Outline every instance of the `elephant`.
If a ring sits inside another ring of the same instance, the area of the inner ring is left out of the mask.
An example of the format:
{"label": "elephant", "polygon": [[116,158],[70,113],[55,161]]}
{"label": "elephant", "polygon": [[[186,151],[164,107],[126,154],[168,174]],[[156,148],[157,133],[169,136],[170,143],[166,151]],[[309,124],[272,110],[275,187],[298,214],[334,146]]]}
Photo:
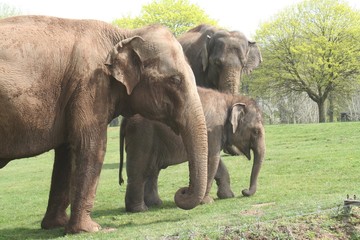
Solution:
{"label": "elephant", "polygon": [[[197,91],[194,76],[187,62],[180,44],[168,29],[159,25],[154,25],[132,30],[120,29],[102,21],[90,20],[75,20],[43,16],[17,16],[0,20],[0,155],[0,169],[12,160],[34,156],[53,149],[55,153],[47,210],[41,224],[42,229],[64,227],[65,233],[96,232],[102,227],[90,217],[94,201],[97,187],[106,149],[108,123],[115,117],[120,115],[129,117],[135,114],[164,123],[184,139],[186,152],[189,159],[190,182],[188,187],[179,189],[175,196],[176,205],[184,209],[191,209],[198,205],[205,195],[207,180],[207,135],[205,118]],[[65,211],[70,205],[70,217]]]}
{"label": "elephant", "polygon": [[[236,148],[237,153],[243,153],[250,161],[251,157],[250,150],[252,150],[254,159],[250,182],[250,188],[242,191],[243,196],[251,196],[256,192],[258,175],[265,155],[265,133],[261,111],[254,100],[245,96],[229,94],[210,89],[197,87],[205,114],[208,137],[208,179],[207,188],[203,203],[208,203],[214,201],[209,195],[214,177],[218,186],[217,194],[219,198],[235,197],[230,187],[230,178],[227,170],[220,158],[220,151],[229,147]],[[160,171],[171,165],[179,164],[187,160],[183,141],[164,124],[143,118],[139,115],[135,115],[129,118],[123,118],[120,129],[120,151],[119,184],[123,183],[122,171],[124,158],[124,141],[126,145],[126,158],[127,182],[125,201],[125,209],[129,212],[137,212],[146,211],[149,207],[163,204],[158,194],[157,182]]]}
{"label": "elephant", "polygon": [[196,78],[197,85],[209,88],[217,89],[222,92],[233,93],[239,93],[240,81],[242,72],[249,74],[262,62],[262,58],[260,50],[256,42],[249,41],[244,34],[238,31],[229,31],[209,25],[201,24],[179,36],[178,39],[183,49]]}

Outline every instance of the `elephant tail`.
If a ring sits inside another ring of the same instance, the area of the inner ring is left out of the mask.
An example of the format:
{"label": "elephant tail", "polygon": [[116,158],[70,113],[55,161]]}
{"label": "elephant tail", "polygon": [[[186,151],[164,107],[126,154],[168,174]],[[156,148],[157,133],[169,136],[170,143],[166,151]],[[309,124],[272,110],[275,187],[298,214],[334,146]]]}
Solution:
{"label": "elephant tail", "polygon": [[122,185],[124,183],[124,179],[123,178],[122,173],[124,158],[124,145],[125,135],[125,131],[127,120],[126,118],[122,118],[121,124],[120,127],[120,156],[119,173],[119,185]]}

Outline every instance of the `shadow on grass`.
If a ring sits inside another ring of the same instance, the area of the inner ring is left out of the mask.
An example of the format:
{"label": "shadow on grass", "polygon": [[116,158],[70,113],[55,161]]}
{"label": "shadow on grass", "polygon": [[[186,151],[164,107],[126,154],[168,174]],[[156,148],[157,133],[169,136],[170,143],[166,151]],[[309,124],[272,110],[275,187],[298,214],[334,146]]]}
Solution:
{"label": "shadow on grass", "polygon": [[40,224],[38,229],[28,228],[18,228],[20,227],[10,228],[0,229],[0,239],[53,239],[65,236],[64,232],[64,228],[60,228],[49,230],[45,230],[40,228]]}
{"label": "shadow on grass", "polygon": [[175,203],[174,201],[163,201],[163,204],[160,206],[153,206],[149,208],[149,211],[158,211],[164,209],[174,209],[178,208]]}
{"label": "shadow on grass", "polygon": [[[134,213],[126,212],[125,208],[123,207],[120,208],[112,209],[100,209],[92,211],[92,214],[90,214],[94,217],[104,217],[119,216],[124,215],[125,218],[127,214],[140,214],[138,213]],[[177,208],[176,204],[172,201],[163,201],[163,204],[160,206],[153,206],[149,208],[147,212],[157,212],[166,209],[175,209]]]}
{"label": "shadow on grass", "polygon": [[[126,220],[126,216],[124,216],[124,219],[119,223],[118,221],[114,221],[108,222],[102,224],[102,229],[101,231],[105,232],[109,230],[109,229],[113,230],[117,230],[134,229],[134,227],[142,227],[140,228],[145,229],[149,228],[154,225],[164,223],[168,224],[171,223],[175,223],[183,221],[184,221],[188,218],[185,216],[180,217],[178,216],[174,216],[170,218],[165,218],[153,220],[149,221],[150,222],[138,221],[139,222],[132,220]],[[136,214],[138,213],[134,213],[132,214]]]}
{"label": "shadow on grass", "polygon": [[[94,220],[101,224],[102,228],[101,232],[110,232],[114,230],[119,230],[125,228],[136,226],[141,226],[162,223],[177,222],[182,221],[187,219],[186,215],[181,217],[175,215],[171,217],[167,217],[160,219],[156,219],[152,221],[145,223],[143,221],[137,222],[133,220],[127,220],[129,217],[129,215],[141,214],[143,213],[130,213],[126,212],[124,207],[119,208],[94,210],[91,215]],[[64,228],[60,228],[48,230],[41,229],[39,222],[33,224],[35,228],[20,228],[22,227],[6,228],[0,229],[0,240],[5,239],[54,239],[66,236],[65,235]],[[170,209],[176,209],[177,207],[173,201],[164,201],[162,206],[156,206],[149,208],[148,212],[160,212],[164,210]],[[102,223],[95,218],[106,219]]]}
{"label": "shadow on grass", "polygon": [[[172,201],[163,201],[163,204],[160,206],[156,206],[150,207],[147,211],[134,213],[130,212],[126,212],[124,207],[113,209],[104,209],[94,210],[91,215],[95,218],[110,219],[114,219],[114,221],[109,220],[103,223],[101,227],[110,228],[114,228],[118,229],[124,227],[135,226],[139,225],[143,226],[143,225],[160,223],[165,222],[175,222],[184,220],[187,218],[179,218],[178,216],[174,216],[174,218],[170,218],[166,217],[162,219],[151,221],[146,224],[144,222],[138,223],[134,222],[132,217],[141,216],[141,214],[152,213],[160,213],[164,211],[170,210],[176,210],[177,208],[176,204]],[[119,224],[118,220],[121,220],[122,224]],[[145,219],[147,217],[144,215]]]}
{"label": "shadow on grass", "polygon": [[103,170],[110,169],[118,169],[119,167],[119,163],[104,163],[102,167]]}

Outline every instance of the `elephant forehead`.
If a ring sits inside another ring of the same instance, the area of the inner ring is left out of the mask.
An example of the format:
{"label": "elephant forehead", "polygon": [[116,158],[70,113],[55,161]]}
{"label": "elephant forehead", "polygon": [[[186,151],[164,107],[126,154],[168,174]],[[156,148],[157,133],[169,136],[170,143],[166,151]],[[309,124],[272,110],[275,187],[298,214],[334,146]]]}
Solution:
{"label": "elephant forehead", "polygon": [[189,64],[181,59],[176,60],[176,59],[173,61],[169,61],[165,59],[164,60],[159,66],[159,70],[162,74],[166,74],[169,78],[181,80],[177,83],[182,83],[183,86],[187,85],[185,86],[196,89],[196,80],[193,72]]}
{"label": "elephant forehead", "polygon": [[184,52],[183,54],[183,50],[180,44],[177,40],[173,39],[172,40],[174,41],[170,41],[166,43],[162,43],[165,45],[161,46],[162,48],[163,54],[166,55],[175,62],[186,62]]}
{"label": "elephant forehead", "polygon": [[156,47],[157,48],[163,50],[165,52],[170,49],[172,49],[175,51],[182,51],[181,45],[180,44],[173,35],[170,31],[163,27],[159,26],[157,26],[157,28],[151,34],[147,33],[144,37],[147,41],[152,42]]}
{"label": "elephant forehead", "polygon": [[245,55],[247,47],[247,42],[241,39],[239,39],[232,37],[227,42],[227,43],[226,47],[230,49],[231,49],[242,52],[240,53]]}
{"label": "elephant forehead", "polygon": [[224,61],[229,60],[230,57],[238,57],[236,58],[244,57],[246,52],[246,46],[244,45],[239,41],[235,39],[231,39],[227,38],[229,39],[218,39],[218,41],[212,45],[211,57],[219,58],[222,57]]}
{"label": "elephant forehead", "polygon": [[177,46],[176,47],[172,46],[168,46],[167,48],[163,49],[162,53],[158,55],[161,63],[160,66],[164,70],[166,69],[180,72],[184,73],[185,72],[187,73],[192,72],[190,67],[186,60],[181,47]]}
{"label": "elephant forehead", "polygon": [[153,44],[149,44],[149,50],[156,53],[153,57],[158,60],[158,68],[162,74],[171,75],[175,76],[176,75],[181,75],[195,84],[195,78],[192,71],[190,66],[187,62],[181,45],[176,39],[173,35],[166,31],[160,31],[160,34],[154,38],[150,40]]}

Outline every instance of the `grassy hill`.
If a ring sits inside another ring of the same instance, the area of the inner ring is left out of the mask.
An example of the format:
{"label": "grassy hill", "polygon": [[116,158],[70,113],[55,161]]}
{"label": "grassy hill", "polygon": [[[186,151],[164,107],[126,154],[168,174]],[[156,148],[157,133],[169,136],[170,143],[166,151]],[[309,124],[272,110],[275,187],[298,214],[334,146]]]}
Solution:
{"label": "grassy hill", "polygon": [[[260,173],[258,191],[254,196],[247,198],[241,196],[241,190],[248,187],[252,162],[243,157],[232,157],[224,155],[222,158],[230,171],[232,188],[236,195],[233,199],[221,200],[215,199],[215,203],[201,206],[189,211],[178,209],[173,202],[173,196],[177,189],[188,184],[188,172],[186,164],[169,167],[161,172],[159,180],[159,192],[165,204],[161,207],[152,209],[144,213],[129,214],[124,211],[124,198],[126,186],[118,186],[118,128],[109,128],[107,153],[98,188],[96,200],[92,216],[103,228],[102,232],[91,234],[82,234],[74,236],[63,236],[63,229],[45,231],[40,229],[40,223],[46,209],[53,159],[53,151],[32,158],[13,161],[0,171],[0,239],[161,239],[321,239],[360,239],[360,214],[359,207],[353,207],[350,213],[344,214],[342,205],[347,194],[360,196],[360,122],[342,123],[311,124],[303,125],[266,125],[266,140],[267,150],[264,164]],[[212,196],[216,198],[216,184],[212,190]]]}

